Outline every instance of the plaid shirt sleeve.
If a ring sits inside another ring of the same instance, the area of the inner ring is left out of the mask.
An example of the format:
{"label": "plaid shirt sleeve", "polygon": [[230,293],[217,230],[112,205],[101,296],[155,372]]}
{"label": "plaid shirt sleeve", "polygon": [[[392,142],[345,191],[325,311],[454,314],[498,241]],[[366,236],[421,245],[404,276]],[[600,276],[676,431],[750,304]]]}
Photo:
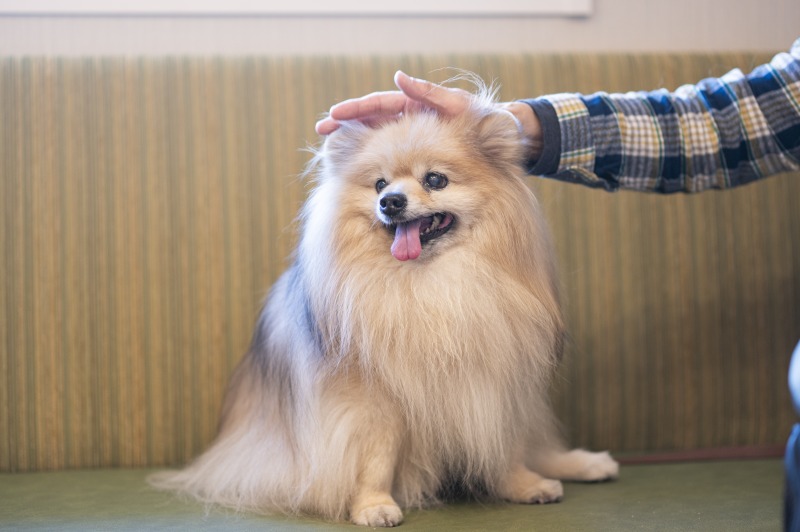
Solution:
{"label": "plaid shirt sleeve", "polygon": [[527,101],[537,113],[543,126],[545,148],[541,158],[529,168],[532,173],[610,190],[622,188],[664,193],[701,191],[734,187],[777,173],[800,170],[800,42],[798,38],[790,52],[778,55],[746,76],[738,68],[719,78],[706,79],[695,85],[686,85],[671,93],[665,90],[620,94],[558,94]]}

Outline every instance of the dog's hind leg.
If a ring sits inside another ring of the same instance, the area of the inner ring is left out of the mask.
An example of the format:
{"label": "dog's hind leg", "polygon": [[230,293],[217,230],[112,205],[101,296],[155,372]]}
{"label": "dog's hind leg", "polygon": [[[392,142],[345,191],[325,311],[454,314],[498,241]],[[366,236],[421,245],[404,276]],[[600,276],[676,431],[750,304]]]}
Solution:
{"label": "dog's hind leg", "polygon": [[569,481],[596,482],[614,479],[619,476],[619,464],[612,458],[608,452],[591,452],[581,449],[567,451],[548,449],[534,452],[528,461],[532,469],[548,477]]}

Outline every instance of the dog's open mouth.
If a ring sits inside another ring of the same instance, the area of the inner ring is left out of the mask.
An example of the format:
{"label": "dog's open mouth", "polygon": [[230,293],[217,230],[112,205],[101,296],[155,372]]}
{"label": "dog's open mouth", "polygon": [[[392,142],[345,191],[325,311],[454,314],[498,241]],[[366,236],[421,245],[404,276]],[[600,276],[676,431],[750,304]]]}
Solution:
{"label": "dog's open mouth", "polygon": [[390,225],[389,230],[394,232],[394,239],[391,249],[392,255],[397,259],[403,261],[416,259],[421,255],[422,245],[446,234],[453,227],[454,217],[449,213],[435,213],[433,215]]}

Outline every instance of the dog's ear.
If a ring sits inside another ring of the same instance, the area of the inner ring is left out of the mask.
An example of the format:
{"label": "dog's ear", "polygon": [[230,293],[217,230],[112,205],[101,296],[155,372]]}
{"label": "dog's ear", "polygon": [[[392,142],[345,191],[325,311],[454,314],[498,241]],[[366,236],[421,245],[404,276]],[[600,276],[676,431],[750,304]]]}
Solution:
{"label": "dog's ear", "polygon": [[494,164],[501,164],[519,165],[523,162],[524,152],[523,140],[518,123],[510,112],[498,110],[493,110],[480,117],[476,128],[478,148],[485,157]]}
{"label": "dog's ear", "polygon": [[353,158],[363,144],[365,138],[369,131],[369,127],[357,121],[349,121],[342,123],[336,131],[326,137],[320,153],[325,162],[330,165],[340,168]]}

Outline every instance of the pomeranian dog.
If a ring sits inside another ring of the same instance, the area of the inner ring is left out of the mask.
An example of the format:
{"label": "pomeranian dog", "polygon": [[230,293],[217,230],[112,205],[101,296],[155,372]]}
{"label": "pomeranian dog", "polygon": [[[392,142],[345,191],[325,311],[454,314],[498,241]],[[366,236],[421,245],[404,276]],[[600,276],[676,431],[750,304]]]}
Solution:
{"label": "pomeranian dog", "polygon": [[374,127],[349,122],[327,138],[310,165],[315,185],[300,214],[301,232],[295,260],[271,290],[256,327],[250,350],[235,372],[223,406],[219,434],[210,448],[183,471],[159,473],[150,479],[155,486],[239,510],[309,514],[371,526],[396,526],[404,519],[401,509],[435,504],[452,485],[500,500],[522,503],[553,503],[563,498],[561,480],[598,481],[617,477],[619,465],[607,454],[564,448],[548,399],[548,388],[560,359],[564,327],[550,237],[538,203],[523,179],[523,145],[511,115],[492,106],[492,93],[481,88],[468,111],[452,119],[420,110]]}

